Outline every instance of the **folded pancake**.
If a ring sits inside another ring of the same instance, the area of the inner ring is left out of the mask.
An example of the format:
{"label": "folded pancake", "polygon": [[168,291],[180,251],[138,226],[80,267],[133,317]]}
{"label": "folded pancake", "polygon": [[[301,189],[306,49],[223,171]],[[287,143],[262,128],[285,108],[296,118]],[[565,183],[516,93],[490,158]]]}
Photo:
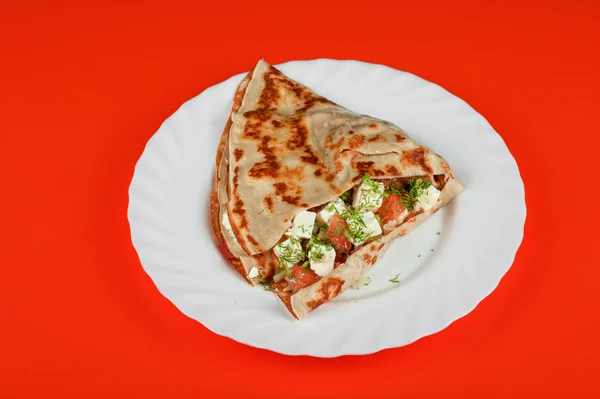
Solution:
{"label": "folded pancake", "polygon": [[[294,317],[300,318],[354,284],[382,255],[393,239],[409,232],[456,196],[463,189],[442,157],[421,145],[392,123],[356,113],[334,103],[287,77],[261,59],[238,87],[230,117],[223,131],[216,158],[216,186],[211,199],[213,227],[219,248],[225,257],[249,283],[264,282],[281,298]],[[335,269],[311,279],[304,276],[310,271],[307,260],[302,264],[306,274],[296,269],[290,274],[293,261],[282,258],[281,247],[298,245],[302,247],[305,259],[315,243],[325,252],[335,247]],[[356,216],[366,210],[381,223],[378,235],[364,240],[350,236],[341,241],[332,235],[332,225],[338,221],[351,230]],[[377,204],[362,203],[359,208],[348,203],[342,205],[347,211],[342,216],[328,217],[324,208],[344,195],[360,196],[362,186],[363,197],[368,198],[367,188],[381,189]],[[320,228],[310,226],[312,230],[303,236],[294,221],[300,214],[325,221]],[[404,211],[387,214],[391,203]],[[435,193],[429,205],[422,201],[427,193]],[[413,192],[423,197],[415,198]]]}

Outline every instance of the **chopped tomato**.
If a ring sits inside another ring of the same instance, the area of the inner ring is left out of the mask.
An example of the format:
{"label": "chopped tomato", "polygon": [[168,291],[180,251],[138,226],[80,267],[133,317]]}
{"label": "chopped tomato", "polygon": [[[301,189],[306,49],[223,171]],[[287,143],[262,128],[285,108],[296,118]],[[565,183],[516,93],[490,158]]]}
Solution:
{"label": "chopped tomato", "polygon": [[339,215],[336,214],[331,218],[328,230],[327,235],[334,245],[336,252],[339,250],[345,251],[349,251],[351,248],[351,243],[346,237],[346,233],[348,230],[348,225],[344,219]]}
{"label": "chopped tomato", "polygon": [[394,220],[403,213],[405,209],[402,203],[400,196],[397,194],[391,194],[391,195],[383,199],[382,204],[378,211],[376,213],[380,216],[382,225],[390,221]]}
{"label": "chopped tomato", "polygon": [[292,289],[293,293],[295,293],[301,289],[307,287],[320,280],[320,278],[315,272],[310,269],[304,269],[300,266],[296,266],[292,269],[291,273],[294,279],[288,283]]}

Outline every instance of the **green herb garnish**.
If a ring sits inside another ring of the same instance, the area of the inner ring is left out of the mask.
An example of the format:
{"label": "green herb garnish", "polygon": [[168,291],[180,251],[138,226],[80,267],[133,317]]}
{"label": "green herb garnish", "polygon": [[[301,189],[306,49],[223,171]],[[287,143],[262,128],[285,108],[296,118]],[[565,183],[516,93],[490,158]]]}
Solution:
{"label": "green herb garnish", "polygon": [[385,193],[385,188],[383,184],[378,182],[373,181],[368,174],[364,174],[362,181],[361,194],[361,199],[362,207],[369,209],[373,209],[380,205]]}
{"label": "green herb garnish", "polygon": [[348,224],[348,229],[347,236],[350,241],[354,243],[361,243],[368,240],[373,233],[373,231],[367,231],[362,215],[356,214],[356,210],[349,212],[347,214],[346,220]]}
{"label": "green herb garnish", "polygon": [[436,232],[436,235],[441,235],[441,232],[437,231],[439,232]]}
{"label": "green herb garnish", "polygon": [[368,282],[364,283],[363,286],[368,286],[371,282],[371,278],[367,276],[366,278],[368,279]]}
{"label": "green herb garnish", "polygon": [[347,191],[342,194],[341,194],[339,198],[343,200],[345,202],[350,202],[351,198],[351,194],[350,191],[351,190]]}
{"label": "green herb garnish", "polygon": [[315,221],[314,226],[317,230],[316,231],[316,235],[320,235],[322,232],[326,232],[328,228],[327,224],[321,223],[317,221]]}
{"label": "green herb garnish", "polygon": [[267,280],[269,281],[262,281],[258,283],[262,286],[263,286],[264,290],[269,291],[274,291],[274,289],[271,285],[275,283],[271,280]]}
{"label": "green herb garnish", "polygon": [[291,266],[296,264],[305,258],[305,254],[298,239],[294,237],[289,237],[289,243],[283,245],[283,243],[277,244],[278,252],[277,256],[281,264],[285,267]]}
{"label": "green herb garnish", "polygon": [[421,178],[409,179],[405,187],[401,186],[395,179],[391,181],[387,188],[388,195],[395,194],[399,195],[403,206],[408,210],[413,210],[418,202],[420,197],[426,192],[431,185],[431,181]]}
{"label": "green herb garnish", "polygon": [[398,273],[395,277],[389,280],[390,282],[395,283],[399,283],[400,281],[399,282],[398,278],[400,275],[400,273]]}

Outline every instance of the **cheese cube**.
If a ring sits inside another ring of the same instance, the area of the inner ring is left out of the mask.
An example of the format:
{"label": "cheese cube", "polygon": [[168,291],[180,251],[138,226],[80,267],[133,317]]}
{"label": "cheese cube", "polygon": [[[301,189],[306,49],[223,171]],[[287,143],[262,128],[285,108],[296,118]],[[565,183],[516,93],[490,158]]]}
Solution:
{"label": "cheese cube", "polygon": [[361,209],[361,211],[376,211],[381,205],[383,200],[383,196],[385,188],[383,183],[376,182],[369,179],[364,179],[360,185],[354,189],[352,206],[356,209]]}
{"label": "cheese cube", "polygon": [[336,251],[329,245],[325,245],[320,243],[316,243],[311,246],[309,251],[308,256],[310,267],[315,273],[321,277],[325,276],[331,272],[334,268],[334,264],[336,256]]}
{"label": "cheese cube", "polygon": [[350,218],[346,219],[349,229],[348,240],[357,246],[362,244],[369,239],[376,237],[382,234],[382,229],[378,221],[373,212],[369,211],[357,215]]}
{"label": "cheese cube", "polygon": [[293,226],[285,233],[289,236],[308,239],[312,237],[316,215],[315,212],[306,211],[302,211],[297,214],[293,221]]}
{"label": "cheese cube", "polygon": [[305,254],[299,239],[292,236],[286,240],[276,245],[273,250],[275,254],[278,258],[281,264],[287,268],[290,268],[296,265],[305,258]]}
{"label": "cheese cube", "polygon": [[323,208],[317,215],[317,220],[322,223],[328,224],[333,215],[342,213],[348,209],[346,204],[340,198],[336,198],[336,199],[332,201]]}
{"label": "cheese cube", "polygon": [[430,185],[428,188],[419,199],[415,207],[415,210],[423,209],[425,211],[429,210],[435,205],[438,200],[440,196],[441,192],[434,187]]}

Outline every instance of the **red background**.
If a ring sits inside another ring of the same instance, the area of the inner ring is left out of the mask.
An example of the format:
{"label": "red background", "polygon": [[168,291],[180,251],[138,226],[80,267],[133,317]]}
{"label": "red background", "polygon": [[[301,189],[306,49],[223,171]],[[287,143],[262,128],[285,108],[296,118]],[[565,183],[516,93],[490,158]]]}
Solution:
{"label": "red background", "polygon": [[[122,2],[113,0],[89,2],[5,1],[0,14],[0,105],[2,208],[2,276],[0,280],[0,395],[4,397],[221,397],[226,391],[245,396],[326,397],[599,397],[599,334],[598,185],[595,173],[598,156],[600,2],[586,1],[502,2],[409,1],[405,2],[232,2]],[[367,356],[331,359],[295,358],[247,347],[213,333],[179,313],[156,289],[141,267],[132,247],[126,218],[127,192],[134,166],[147,140],[180,104],[214,84],[252,67],[260,55],[271,63],[323,57],[382,63],[436,82],[467,101],[491,122],[517,159],[525,183],[528,212],[525,237],[514,264],[497,289],[472,312],[443,331],[408,346]]]}

